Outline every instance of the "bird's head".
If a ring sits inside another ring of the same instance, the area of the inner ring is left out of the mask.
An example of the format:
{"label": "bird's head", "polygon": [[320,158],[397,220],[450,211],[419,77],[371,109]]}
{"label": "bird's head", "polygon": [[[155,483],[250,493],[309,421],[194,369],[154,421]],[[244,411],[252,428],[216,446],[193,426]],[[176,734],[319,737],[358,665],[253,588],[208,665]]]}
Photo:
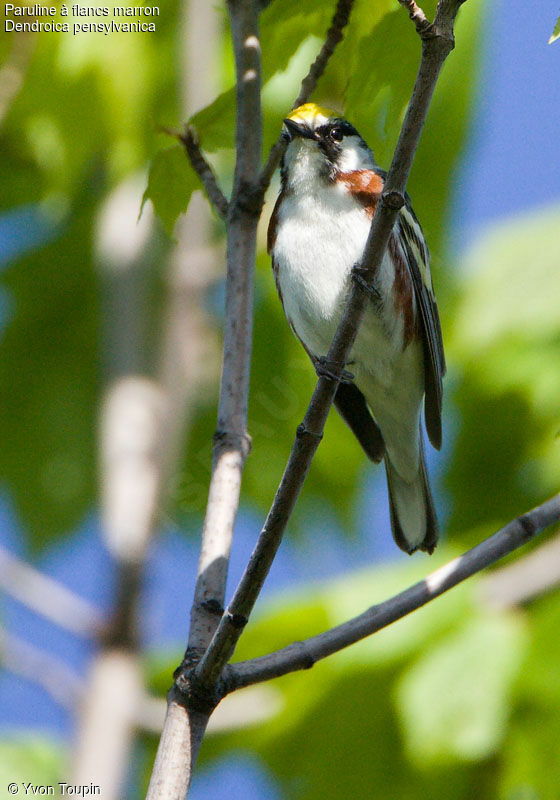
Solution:
{"label": "bird's head", "polygon": [[296,191],[298,187],[308,191],[312,188],[309,182],[334,180],[338,174],[355,170],[370,169],[375,166],[373,156],[367,145],[355,128],[335,111],[308,102],[292,111],[284,121],[283,135],[288,144],[283,160],[282,173],[283,182]]}

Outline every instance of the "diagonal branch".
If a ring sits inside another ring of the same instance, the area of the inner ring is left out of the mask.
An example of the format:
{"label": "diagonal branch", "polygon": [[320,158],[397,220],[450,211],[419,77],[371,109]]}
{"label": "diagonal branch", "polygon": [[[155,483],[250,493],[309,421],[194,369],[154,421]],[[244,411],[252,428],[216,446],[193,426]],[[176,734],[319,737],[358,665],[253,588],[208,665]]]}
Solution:
{"label": "diagonal branch", "polygon": [[[229,661],[262,587],[280,543],[323,433],[324,427],[344,366],[347,362],[368,301],[368,294],[356,283],[353,287],[343,316],[328,354],[327,361],[333,368],[329,377],[320,377],[303,422],[298,431],[281,483],[248,565],[226,612],[222,617],[213,639],[190,679],[199,687],[215,687],[225,665]],[[422,58],[411,99],[386,181],[386,189],[377,207],[360,267],[360,274],[371,280],[382,261],[397,214],[404,203],[405,186],[435,86],[443,63],[453,47],[453,24],[462,0],[439,0],[435,21],[422,36]]]}
{"label": "diagonal branch", "polygon": [[227,218],[229,207],[228,201],[219,186],[214,171],[202,152],[199,143],[197,133],[193,126],[187,124],[183,133],[172,133],[182,143],[192,166],[202,182],[209,201],[216,212],[224,221]]}
{"label": "diagonal branch", "polygon": [[399,0],[399,3],[408,10],[410,18],[413,22],[418,33],[421,34],[431,25],[428,19],[421,8],[416,4],[415,0]]}
{"label": "diagonal branch", "polygon": [[[308,72],[302,81],[299,93],[291,108],[296,108],[309,100],[316,86],[337,46],[342,39],[344,29],[348,23],[352,9],[354,0],[338,0],[334,14],[324,42],[315,60],[310,67]],[[263,196],[268,187],[285,149],[286,144],[281,135],[272,147],[261,174],[260,185]]]}
{"label": "diagonal branch", "polygon": [[324,42],[319,53],[310,68],[308,73],[302,81],[299,94],[294,103],[294,107],[298,107],[309,99],[335,50],[336,46],[342,41],[344,28],[348,24],[354,0],[338,0],[334,14]]}
{"label": "diagonal branch", "polygon": [[393,597],[368,609],[360,615],[334,628],[301,642],[297,642],[266,656],[231,665],[226,669],[225,692],[267,680],[295,671],[310,668],[318,661],[377,632],[421,607],[528,542],[553,523],[560,521],[560,493],[548,501],[515,519],[495,534],[456,559],[441,567],[423,580]]}

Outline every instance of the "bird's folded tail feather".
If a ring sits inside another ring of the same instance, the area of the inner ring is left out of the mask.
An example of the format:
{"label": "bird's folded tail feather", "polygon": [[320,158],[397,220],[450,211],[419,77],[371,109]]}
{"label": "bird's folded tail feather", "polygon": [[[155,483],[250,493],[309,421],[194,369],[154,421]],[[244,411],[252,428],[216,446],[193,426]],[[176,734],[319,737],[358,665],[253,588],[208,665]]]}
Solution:
{"label": "bird's folded tail feather", "polygon": [[385,458],[392,531],[396,544],[409,555],[419,549],[423,550],[431,554],[436,546],[438,537],[438,524],[428,479],[422,443],[422,438],[420,438],[420,452],[418,475],[411,481],[404,480],[399,474],[386,453]]}

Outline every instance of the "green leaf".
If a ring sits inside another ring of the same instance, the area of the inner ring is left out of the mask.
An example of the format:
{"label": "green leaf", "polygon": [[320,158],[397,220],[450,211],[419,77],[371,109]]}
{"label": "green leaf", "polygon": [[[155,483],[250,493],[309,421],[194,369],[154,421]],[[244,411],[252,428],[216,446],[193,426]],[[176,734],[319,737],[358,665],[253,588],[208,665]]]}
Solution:
{"label": "green leaf", "polygon": [[172,236],[175,223],[179,215],[186,212],[193,191],[199,187],[199,180],[189,164],[184,148],[178,144],[158,152],[152,162],[149,173],[148,184],[143,196],[142,205],[149,199],[152,203],[167,232]]}
{"label": "green leaf", "polygon": [[236,111],[235,100],[235,89],[229,89],[221,94],[211,103],[188,120],[196,130],[200,140],[201,147],[208,152],[214,152],[221,149],[233,149],[235,140],[235,115]]}
{"label": "green leaf", "polygon": [[525,641],[524,630],[517,619],[505,616],[489,616],[470,621],[462,630],[453,634],[425,655],[406,672],[398,688],[398,702],[408,748],[417,762],[426,765],[443,760],[479,760],[495,753],[503,739],[508,717],[508,706],[512,684],[521,663]]}
{"label": "green leaf", "polygon": [[560,16],[559,16],[554,27],[553,32],[549,39],[548,43],[550,44],[557,40],[560,36]]}

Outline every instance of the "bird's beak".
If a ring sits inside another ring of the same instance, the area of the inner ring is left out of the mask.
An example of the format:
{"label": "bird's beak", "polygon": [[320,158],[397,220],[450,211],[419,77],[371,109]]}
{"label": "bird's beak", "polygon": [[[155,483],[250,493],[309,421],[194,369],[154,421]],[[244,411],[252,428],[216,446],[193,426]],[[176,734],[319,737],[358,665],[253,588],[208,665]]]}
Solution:
{"label": "bird's beak", "polygon": [[307,124],[303,123],[299,123],[289,118],[283,120],[285,127],[285,132],[289,141],[293,140],[296,137],[305,138],[315,140],[315,134]]}

